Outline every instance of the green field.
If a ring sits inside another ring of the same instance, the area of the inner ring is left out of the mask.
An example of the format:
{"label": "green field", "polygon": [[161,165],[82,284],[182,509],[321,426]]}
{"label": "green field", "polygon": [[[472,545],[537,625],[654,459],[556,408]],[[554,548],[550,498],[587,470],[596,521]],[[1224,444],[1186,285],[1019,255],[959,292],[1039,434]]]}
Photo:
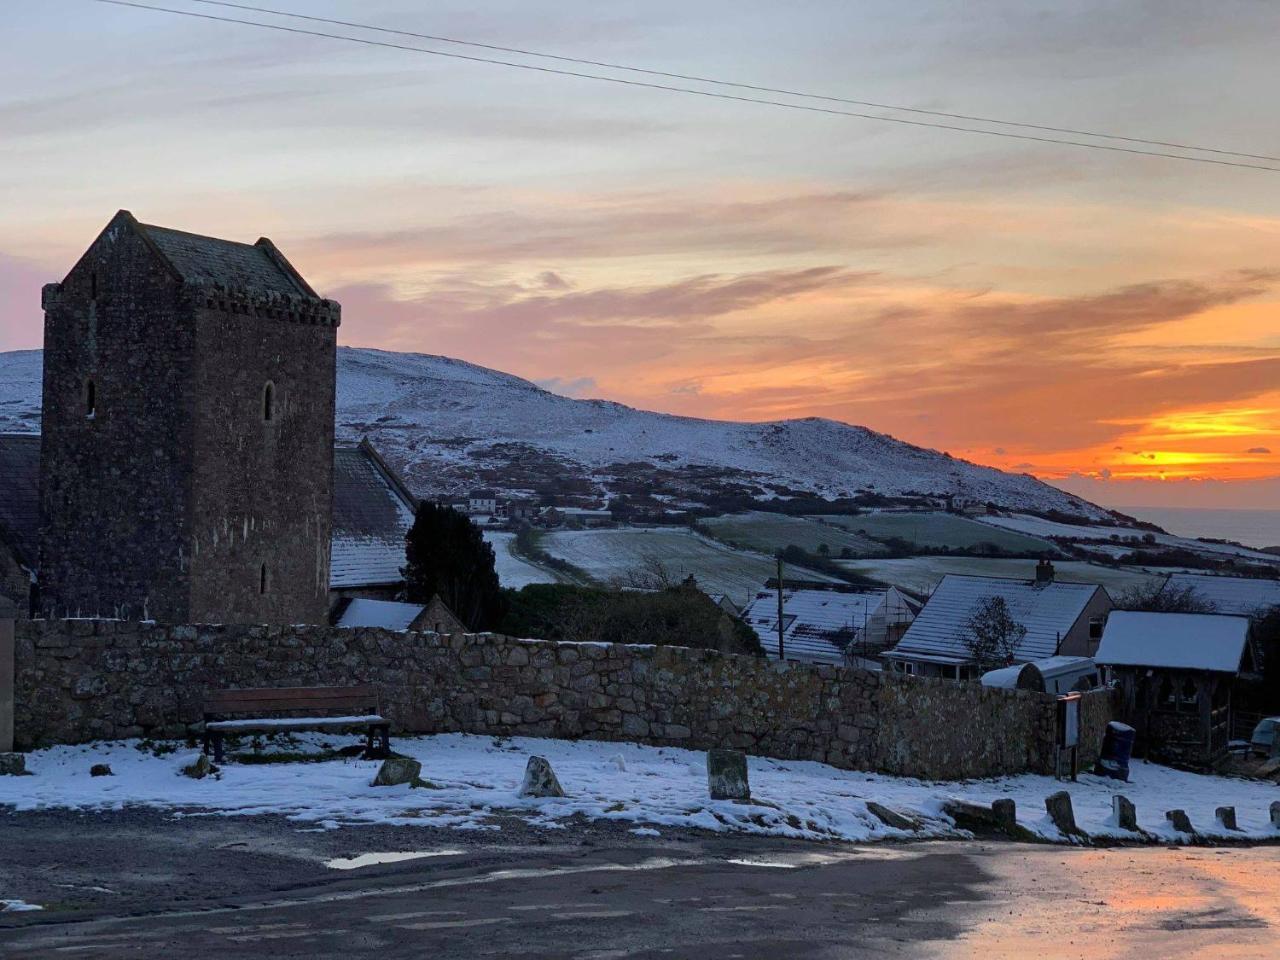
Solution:
{"label": "green field", "polygon": [[863,532],[873,538],[898,538],[922,548],[968,549],[984,543],[993,544],[1005,551],[1020,553],[1058,553],[1057,548],[1049,541],[1026,534],[1006,530],[947,513],[910,513],[881,512],[847,516],[826,516],[814,519],[854,533]]}
{"label": "green field", "polygon": [[[683,528],[622,528],[578,531],[557,531],[546,534],[541,541],[542,548],[551,555],[567,561],[588,574],[597,582],[633,586],[649,586],[653,568],[659,564],[666,576],[676,581],[692,574],[704,590],[726,594],[738,605],[753,596],[775,572],[775,563],[770,557],[734,549]],[[826,582],[840,582],[834,578],[789,565],[787,575]]]}
{"label": "green field", "polygon": [[[1035,568],[1035,560],[970,557],[939,557],[923,556],[897,559],[870,558],[863,560],[838,561],[842,568],[920,593],[930,593],[945,574],[1033,579]],[[1151,583],[1163,575],[1138,569],[1118,569],[1077,561],[1054,561],[1057,580],[1101,584],[1113,595],[1140,584]]]}
{"label": "green field", "polygon": [[826,546],[832,557],[839,557],[846,549],[855,557],[875,556],[885,552],[884,548],[874,541],[833,524],[821,522],[815,519],[763,512],[748,512],[706,519],[700,522],[700,526],[717,539],[731,545],[768,554],[775,554],[789,546],[797,546],[810,553],[817,553],[820,546]]}

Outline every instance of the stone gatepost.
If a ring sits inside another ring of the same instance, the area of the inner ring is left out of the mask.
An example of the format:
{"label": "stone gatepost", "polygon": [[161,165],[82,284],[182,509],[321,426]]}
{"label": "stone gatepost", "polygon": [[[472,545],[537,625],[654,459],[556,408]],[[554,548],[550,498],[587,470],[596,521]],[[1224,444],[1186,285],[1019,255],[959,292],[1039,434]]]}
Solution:
{"label": "stone gatepost", "polygon": [[0,754],[13,752],[15,725],[15,623],[17,611],[13,604],[4,597],[0,597]]}

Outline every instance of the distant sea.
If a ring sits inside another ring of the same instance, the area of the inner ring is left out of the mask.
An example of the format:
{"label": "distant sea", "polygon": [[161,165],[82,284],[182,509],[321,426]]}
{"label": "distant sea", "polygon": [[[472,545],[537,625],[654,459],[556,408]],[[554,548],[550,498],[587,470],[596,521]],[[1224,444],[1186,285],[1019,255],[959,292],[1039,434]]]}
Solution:
{"label": "distant sea", "polygon": [[1280,510],[1245,510],[1144,507],[1123,507],[1120,512],[1157,524],[1170,533],[1182,536],[1231,540],[1255,548],[1280,546]]}

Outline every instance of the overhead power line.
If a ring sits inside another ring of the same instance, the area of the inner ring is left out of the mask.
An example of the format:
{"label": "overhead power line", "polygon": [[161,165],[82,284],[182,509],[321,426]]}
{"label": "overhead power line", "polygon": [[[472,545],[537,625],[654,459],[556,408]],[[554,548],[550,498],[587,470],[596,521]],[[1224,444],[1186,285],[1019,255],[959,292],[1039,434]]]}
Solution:
{"label": "overhead power line", "polygon": [[191,2],[362,30],[568,63],[598,67],[645,75],[841,104],[902,112],[948,119],[1103,139],[1280,163],[1280,157],[1141,137],[943,111],[869,101],[763,85],[660,70],[604,61],[546,53],[523,48],[498,45],[433,34],[422,33],[345,20],[321,17],[272,8],[220,0],[189,0]]}
{"label": "overhead power line", "polygon": [[1133,155],[1157,157],[1199,163],[1280,173],[1280,167],[1211,157],[1197,156],[1102,143],[992,130],[955,124],[880,115],[785,101],[705,90],[648,81],[643,81],[447,51],[297,27],[178,9],[128,0],[91,0],[99,3],[202,20],[240,25],[304,36],[309,36],[422,54],[462,61],[502,66],[540,73],[592,80],[626,86],[687,94],[713,99],[755,104],[818,114],[840,116],[1023,141],[1061,145]]}

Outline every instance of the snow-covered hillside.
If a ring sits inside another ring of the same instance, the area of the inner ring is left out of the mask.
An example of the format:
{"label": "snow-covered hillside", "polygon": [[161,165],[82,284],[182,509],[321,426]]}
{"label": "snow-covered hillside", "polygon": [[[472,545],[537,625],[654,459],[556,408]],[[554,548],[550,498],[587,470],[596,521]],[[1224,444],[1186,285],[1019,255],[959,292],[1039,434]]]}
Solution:
{"label": "snow-covered hillside", "polygon": [[[444,357],[342,348],[338,359],[338,435],[348,441],[367,434],[422,495],[454,494],[481,485],[505,491],[549,492],[593,498],[623,493],[678,505],[737,495],[767,498],[805,493],[833,497],[872,492],[889,496],[961,494],[1009,508],[1103,518],[1106,511],[1024,475],[1011,475],[906,444],[866,428],[815,418],[765,423],[739,423],[685,418],[641,411],[608,401],[571,399],[552,394],[523,379]],[[0,354],[0,430],[37,429],[40,397],[40,351]]]}

